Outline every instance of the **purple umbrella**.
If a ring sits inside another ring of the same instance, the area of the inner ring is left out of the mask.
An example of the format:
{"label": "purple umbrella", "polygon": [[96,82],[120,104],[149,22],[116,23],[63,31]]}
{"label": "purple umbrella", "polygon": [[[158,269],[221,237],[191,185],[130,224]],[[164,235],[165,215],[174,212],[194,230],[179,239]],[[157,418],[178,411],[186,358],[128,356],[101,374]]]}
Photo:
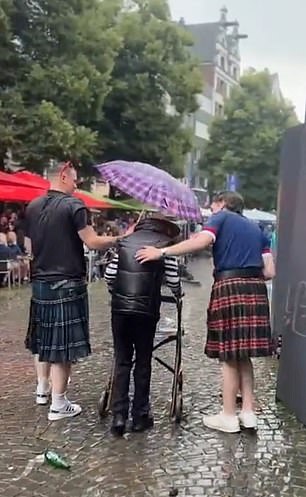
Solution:
{"label": "purple umbrella", "polygon": [[105,181],[109,182],[112,186],[116,188],[135,199],[141,202],[151,206],[164,213],[175,217],[179,219],[195,221],[201,220],[201,214],[197,199],[195,195],[190,188],[181,183],[166,172],[151,165],[138,162],[130,162],[119,160],[102,164],[95,166],[98,170]]}

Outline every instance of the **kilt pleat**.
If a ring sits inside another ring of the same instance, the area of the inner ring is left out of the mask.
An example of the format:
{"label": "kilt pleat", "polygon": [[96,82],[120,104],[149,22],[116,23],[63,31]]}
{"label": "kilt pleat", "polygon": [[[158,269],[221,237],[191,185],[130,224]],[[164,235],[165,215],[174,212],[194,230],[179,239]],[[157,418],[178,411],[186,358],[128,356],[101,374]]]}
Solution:
{"label": "kilt pleat", "polygon": [[82,281],[80,284],[73,283],[69,289],[69,283],[62,287],[57,289],[53,289],[53,283],[36,281],[32,284],[32,297],[30,307],[29,325],[25,342],[26,348],[32,351],[33,354],[38,354],[40,361],[54,363],[73,362],[80,358],[88,356],[91,352],[89,336],[89,329],[88,316],[89,318],[87,287]]}
{"label": "kilt pleat", "polygon": [[206,355],[212,358],[217,358],[222,361],[241,360],[248,358],[270,356],[273,350],[270,325],[269,304],[266,285],[262,278],[229,278],[214,282],[207,316],[207,340],[205,350]]}

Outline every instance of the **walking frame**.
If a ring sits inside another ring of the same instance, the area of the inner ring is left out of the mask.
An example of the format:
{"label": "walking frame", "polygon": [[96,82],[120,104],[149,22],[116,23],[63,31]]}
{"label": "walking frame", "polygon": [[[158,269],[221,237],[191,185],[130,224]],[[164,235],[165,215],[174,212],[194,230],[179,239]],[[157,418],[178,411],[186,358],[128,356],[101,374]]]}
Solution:
{"label": "walking frame", "polygon": [[[183,381],[182,358],[182,340],[184,333],[182,322],[182,311],[183,303],[182,298],[177,299],[177,297],[162,295],[161,302],[176,306],[176,329],[166,330],[159,328],[156,334],[153,350],[153,359],[168,370],[173,376],[171,401],[169,415],[171,422],[176,423],[180,423],[182,418],[183,408]],[[100,419],[104,418],[110,412],[111,408],[112,395],[114,376],[115,361],[113,361],[112,371],[109,378],[106,386],[102,394],[98,403],[98,411]],[[160,348],[175,341],[175,358],[173,367],[155,354]]]}

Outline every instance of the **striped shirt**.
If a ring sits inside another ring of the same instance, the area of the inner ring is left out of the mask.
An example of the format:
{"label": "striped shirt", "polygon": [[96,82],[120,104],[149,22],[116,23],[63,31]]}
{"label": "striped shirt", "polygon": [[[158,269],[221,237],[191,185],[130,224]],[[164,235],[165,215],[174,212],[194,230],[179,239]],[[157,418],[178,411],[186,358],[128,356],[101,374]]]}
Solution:
{"label": "striped shirt", "polygon": [[[166,256],[164,259],[164,272],[165,276],[166,284],[175,296],[180,296],[182,292],[181,291],[181,284],[180,280],[178,263],[176,257]],[[111,290],[117,275],[118,269],[118,265],[119,259],[118,254],[116,254],[106,268],[104,276],[106,282],[110,290]]]}

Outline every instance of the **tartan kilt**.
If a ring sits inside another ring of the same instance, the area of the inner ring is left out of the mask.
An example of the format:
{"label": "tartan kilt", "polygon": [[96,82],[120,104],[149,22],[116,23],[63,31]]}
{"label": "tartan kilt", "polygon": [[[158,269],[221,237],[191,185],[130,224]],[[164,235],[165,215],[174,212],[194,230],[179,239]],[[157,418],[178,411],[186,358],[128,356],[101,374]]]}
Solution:
{"label": "tartan kilt", "polygon": [[82,281],[78,282],[74,281],[67,282],[58,288],[54,288],[57,282],[32,281],[32,297],[30,307],[30,312],[28,329],[25,341],[25,346],[34,354],[38,355],[40,361],[52,363],[59,363],[74,362],[79,359],[88,356],[91,352],[89,337],[89,319],[87,285]]}
{"label": "tartan kilt", "polygon": [[217,279],[213,285],[207,317],[207,341],[205,349],[206,355],[211,358],[217,358],[221,361],[242,360],[254,357],[262,357],[272,355],[273,350],[270,323],[269,303],[265,281],[261,278],[240,278]]}

